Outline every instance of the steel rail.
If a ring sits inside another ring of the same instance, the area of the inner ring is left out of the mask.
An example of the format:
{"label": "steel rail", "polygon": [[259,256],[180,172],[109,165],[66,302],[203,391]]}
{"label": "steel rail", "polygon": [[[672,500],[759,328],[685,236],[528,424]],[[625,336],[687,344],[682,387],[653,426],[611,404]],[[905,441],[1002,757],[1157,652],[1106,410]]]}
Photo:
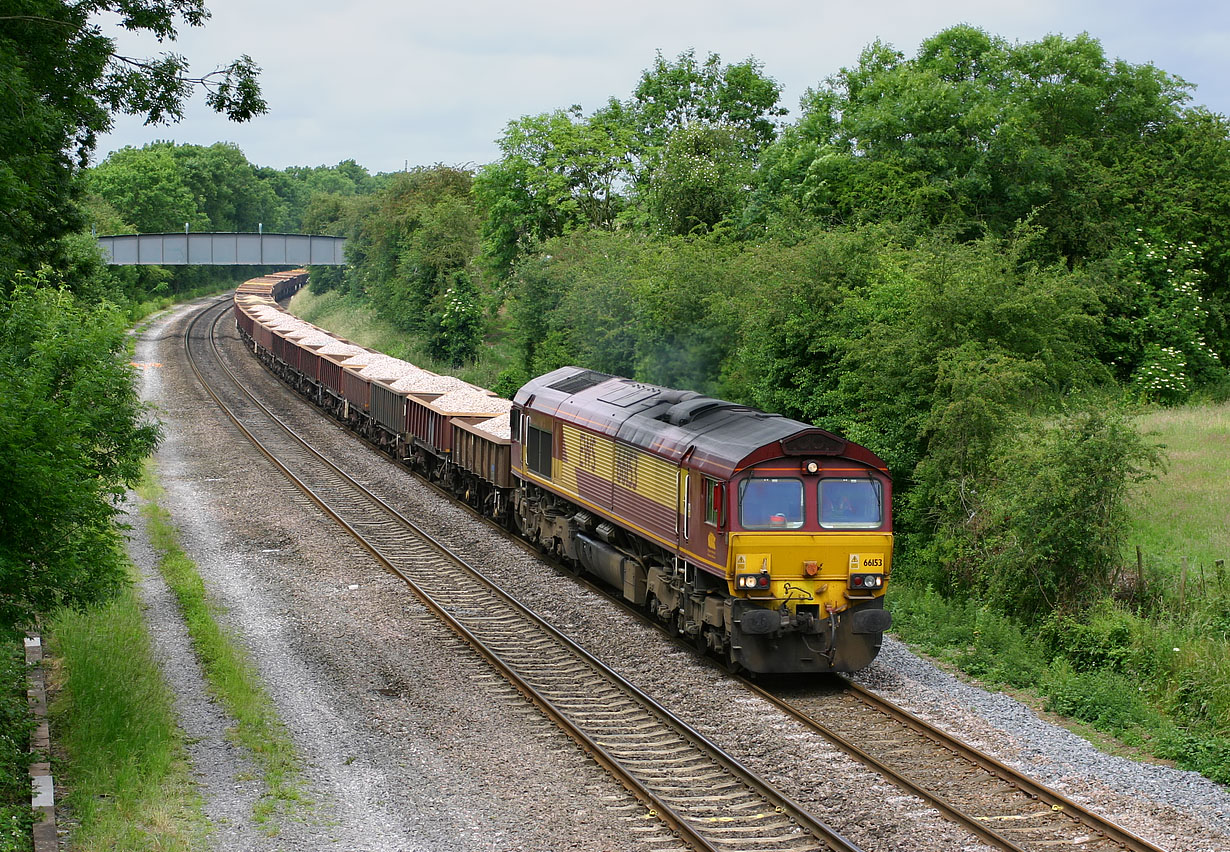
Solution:
{"label": "steel rail", "polygon": [[957,738],[848,678],[843,678],[845,688],[864,702],[930,739],[942,748],[952,751],[1013,787],[1049,806],[1054,813],[1061,813],[1132,852],[1165,852],[1161,848],[1088,809],[1081,804]]}
{"label": "steel rail", "polygon": [[[380,564],[403,579],[422,603],[478,652],[600,764],[694,847],[707,850],[736,848],[728,838],[711,839],[685,815],[629,769],[606,743],[582,729],[561,706],[528,680],[514,663],[510,663],[402,569],[366,534],[318,495],[313,488],[292,470],[245,425],[206,380],[191,350],[192,331],[208,311],[208,306],[194,317],[185,335],[185,352],[202,386],[253,445],[319,508],[345,528]],[[725,773],[733,777],[771,805],[769,813],[784,814],[791,824],[809,833],[827,849],[857,852],[857,846],[811,815],[802,806],[769,785],[730,756],[524,606],[500,590],[478,570],[364,488],[299,437],[246,390],[218,354],[218,362],[241,392],[303,452],[313,454],[313,462],[359,492],[370,505],[376,506],[445,559],[466,571],[485,587],[483,592],[517,611],[521,617],[618,688],[676,732],[685,744],[706,754]],[[218,352],[213,330],[225,311],[215,317],[208,336],[210,345]],[[711,832],[721,834],[716,827],[708,826]]]}

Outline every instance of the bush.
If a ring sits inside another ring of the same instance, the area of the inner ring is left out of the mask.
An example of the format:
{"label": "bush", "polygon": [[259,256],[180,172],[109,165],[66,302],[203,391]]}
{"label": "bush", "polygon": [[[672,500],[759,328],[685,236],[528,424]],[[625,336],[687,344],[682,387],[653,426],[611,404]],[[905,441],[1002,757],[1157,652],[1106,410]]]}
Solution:
{"label": "bush", "polygon": [[1014,622],[969,600],[949,600],[930,588],[921,589],[897,584],[887,600],[894,617],[894,629],[904,640],[934,656],[954,663],[970,674],[990,683],[1022,688],[1034,685],[1046,662],[1039,645]]}
{"label": "bush", "polygon": [[1154,715],[1147,703],[1139,682],[1120,673],[1106,670],[1076,671],[1067,660],[1056,660],[1045,674],[1041,684],[1046,709],[1088,723],[1101,730],[1118,735],[1129,734],[1141,726],[1144,721]]}
{"label": "bush", "polygon": [[960,527],[949,527],[949,533],[958,537],[971,587],[999,609],[1032,620],[1057,609],[1077,610],[1108,594],[1120,556],[1126,522],[1126,497],[1130,486],[1151,476],[1159,456],[1121,413],[1090,408],[1053,421],[1027,420],[995,442],[989,467],[991,481],[974,483],[969,492],[969,521]]}
{"label": "bush", "polygon": [[1159,739],[1156,749],[1159,756],[1175,760],[1182,766],[1196,771],[1221,784],[1230,785],[1230,738],[1217,736],[1204,736],[1173,727],[1166,730]]}
{"label": "bush", "polygon": [[1134,632],[1139,623],[1137,619],[1122,610],[1111,601],[1105,600],[1078,614],[1054,612],[1042,623],[1040,635],[1050,655],[1064,656],[1078,671],[1105,669],[1126,673],[1139,655],[1133,644]]}

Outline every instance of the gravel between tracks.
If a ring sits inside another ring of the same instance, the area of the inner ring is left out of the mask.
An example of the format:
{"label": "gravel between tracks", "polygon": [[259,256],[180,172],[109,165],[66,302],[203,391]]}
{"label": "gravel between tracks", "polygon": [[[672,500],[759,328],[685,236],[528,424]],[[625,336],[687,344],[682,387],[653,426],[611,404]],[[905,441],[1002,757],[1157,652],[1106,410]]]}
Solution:
{"label": "gravel between tracks", "polygon": [[[146,372],[145,395],[161,404],[169,436],[158,456],[167,503],[212,592],[230,609],[230,628],[244,637],[305,761],[305,779],[316,806],[272,840],[253,830],[251,849],[313,849],[335,840],[352,849],[657,849],[675,845],[644,810],[417,604],[407,591],[340,536],[216,415],[182,364],[182,310],[152,326],[139,340],[137,360],[163,364]],[[984,848],[970,837],[781,717],[729,678],[485,528],[304,405],[261,370],[227,323],[228,359],[257,385],[290,425],[431,533],[452,545],[555,625],[865,849],[955,850]],[[1192,773],[1108,757],[1014,701],[961,683],[889,640],[879,660],[859,679],[923,716],[1103,812],[1165,849],[1230,850],[1230,795]],[[209,811],[242,822],[245,806],[219,804],[235,796],[235,769],[198,763]],[[198,700],[181,702],[181,713],[209,712]],[[171,675],[176,685],[192,679],[190,666]]]}

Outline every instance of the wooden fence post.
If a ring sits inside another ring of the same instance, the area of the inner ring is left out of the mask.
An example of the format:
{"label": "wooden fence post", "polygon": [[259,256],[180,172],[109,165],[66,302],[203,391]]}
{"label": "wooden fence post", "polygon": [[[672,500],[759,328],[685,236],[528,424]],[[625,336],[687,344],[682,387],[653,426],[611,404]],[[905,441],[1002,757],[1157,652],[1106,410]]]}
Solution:
{"label": "wooden fence post", "polygon": [[1181,615],[1184,610],[1188,570],[1188,556],[1183,556],[1181,562],[1181,571],[1179,595],[1179,601],[1178,610]]}

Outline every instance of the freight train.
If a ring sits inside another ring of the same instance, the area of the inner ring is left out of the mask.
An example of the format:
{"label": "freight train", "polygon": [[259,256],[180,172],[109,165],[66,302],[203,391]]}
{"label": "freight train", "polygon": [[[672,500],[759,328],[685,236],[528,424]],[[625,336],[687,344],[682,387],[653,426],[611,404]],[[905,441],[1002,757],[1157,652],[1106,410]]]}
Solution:
{"label": "freight train", "polygon": [[249,280],[234,295],[234,314],[239,333],[257,356],[284,381],[388,454],[577,571],[584,571],[734,669],[757,673],[790,674],[857,671],[873,660],[892,619],[882,604],[892,565],[891,480],[884,462],[865,448],[809,424],[688,391],[665,388],[570,366],[530,380],[510,401],[450,376],[437,375],[330,334],[289,314],[277,304],[305,283],[307,272],[296,270]]}

